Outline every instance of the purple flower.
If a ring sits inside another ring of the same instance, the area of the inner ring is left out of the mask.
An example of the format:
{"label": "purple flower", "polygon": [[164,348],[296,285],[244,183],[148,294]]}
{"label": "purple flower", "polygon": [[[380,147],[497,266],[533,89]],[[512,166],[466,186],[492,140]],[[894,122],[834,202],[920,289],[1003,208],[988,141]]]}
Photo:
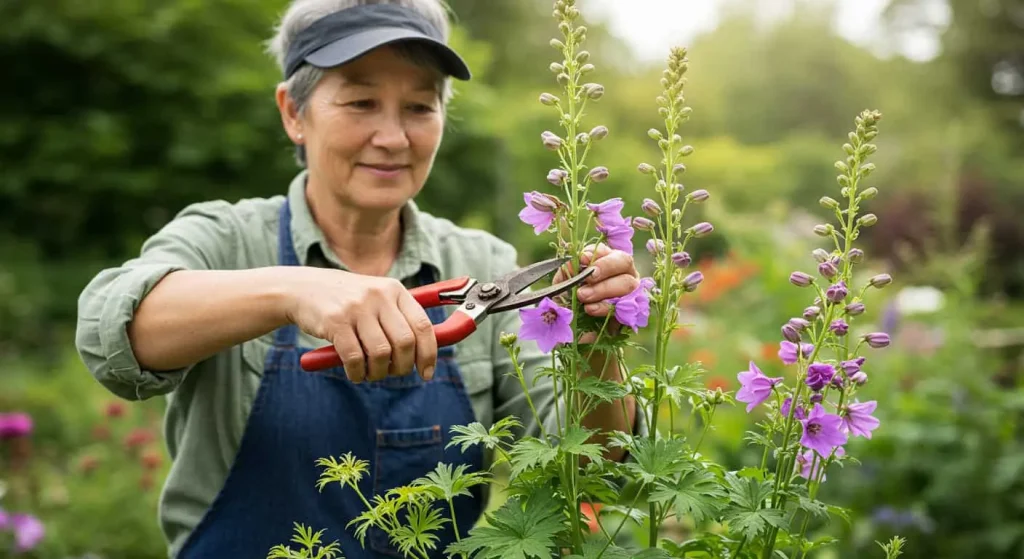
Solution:
{"label": "purple flower", "polygon": [[821,309],[816,306],[810,306],[805,308],[803,312],[803,317],[808,320],[812,320],[816,318],[819,314]]}
{"label": "purple flower", "polygon": [[842,319],[837,319],[832,321],[830,328],[831,331],[838,336],[844,336],[847,334],[849,327],[847,323]]}
{"label": "purple flower", "polygon": [[877,406],[877,401],[861,402],[846,405],[843,415],[843,431],[854,436],[861,436],[871,439],[872,437],[871,432],[879,426],[880,421],[872,415]]}
{"label": "purple flower", "polygon": [[693,226],[686,231],[691,234],[697,238],[703,237],[713,232],[714,228],[712,224],[707,222],[702,222]]}
{"label": "purple flower", "polygon": [[890,338],[888,334],[883,332],[867,333],[863,338],[870,347],[878,349],[887,347],[890,343]]}
{"label": "purple flower", "polygon": [[840,362],[840,366],[846,375],[850,376],[860,371],[861,367],[866,360],[866,357],[857,357],[857,358]]}
{"label": "purple flower", "polygon": [[810,322],[804,318],[795,317],[790,319],[787,323],[798,331],[803,331],[810,327]]}
{"label": "purple flower", "polygon": [[[798,360],[796,343],[786,341],[782,341],[780,344],[780,348],[778,354],[783,363],[788,365],[796,363]],[[804,343],[800,345],[800,352],[805,357],[809,356],[813,353],[814,347],[812,344]]]}
{"label": "purple flower", "polygon": [[811,285],[815,280],[809,275],[803,272],[795,271],[790,276],[789,281],[794,285],[800,287],[806,287]]}
{"label": "purple flower", "polygon": [[665,244],[663,240],[657,239],[649,239],[646,244],[645,247],[648,252],[653,255],[656,255],[661,252],[665,249]]}
{"label": "purple flower", "polygon": [[694,291],[699,284],[703,282],[704,278],[703,274],[699,271],[695,271],[687,275],[683,280],[683,287],[685,291],[690,292]]}
{"label": "purple flower", "polygon": [[821,404],[815,404],[812,410],[805,419],[801,420],[803,427],[803,433],[800,444],[805,447],[815,451],[824,458],[830,456],[834,448],[844,445],[847,441],[847,435],[843,433],[841,429],[843,421],[838,415],[827,414]]}
{"label": "purple flower", "polygon": [[548,353],[559,343],[568,343],[573,341],[573,335],[571,324],[573,312],[556,304],[550,298],[546,297],[534,308],[520,309],[519,313],[522,321],[522,325],[519,335],[520,339],[536,341],[542,352]]}
{"label": "purple flower", "polygon": [[635,229],[649,231],[653,231],[655,226],[654,222],[647,218],[643,217],[636,217],[632,219],[632,224]]}
{"label": "purple flower", "polygon": [[20,413],[10,413],[8,414],[0,414],[0,439],[9,439],[22,437],[30,434],[33,428],[33,423],[31,418],[28,414]]}
{"label": "purple flower", "polygon": [[553,204],[551,209],[543,209],[550,200],[549,198],[540,193],[535,191],[524,193],[524,199],[526,203],[526,207],[519,212],[519,218],[526,224],[533,226],[536,235],[538,235],[549,229],[555,218],[554,208]]}
{"label": "purple flower", "polygon": [[825,387],[832,380],[836,373],[835,369],[832,365],[823,363],[813,363],[808,368],[806,376],[806,384],[815,391],[819,391]]}
{"label": "purple flower", "polygon": [[699,203],[706,201],[710,196],[708,191],[704,189],[700,189],[691,192],[687,196],[690,202]]}
{"label": "purple flower", "polygon": [[597,204],[588,203],[587,208],[596,214],[596,219],[600,225],[607,226],[623,223],[624,219],[621,214],[624,204],[621,198],[613,198]]}
{"label": "purple flower", "polygon": [[685,268],[690,265],[692,260],[690,256],[687,252],[683,251],[684,252],[677,252],[672,254],[671,257],[672,262],[679,268]]}
{"label": "purple flower", "polygon": [[661,207],[653,199],[645,198],[642,203],[641,207],[644,212],[650,216],[653,217],[660,215],[662,212]]}
{"label": "purple flower", "polygon": [[811,394],[809,398],[810,403],[815,404],[820,403],[824,400],[823,394],[819,392],[814,392],[816,393]]}
{"label": "purple flower", "polygon": [[736,400],[743,402],[748,403],[746,410],[749,413],[752,409],[766,400],[770,396],[774,386],[784,380],[780,377],[773,378],[765,376],[752,360],[750,361],[748,370],[738,373],[737,378],[742,385],[736,395]]}
{"label": "purple flower", "polygon": [[633,246],[632,239],[635,232],[628,221],[623,220],[617,223],[598,225],[597,230],[603,234],[609,246],[613,249],[622,251],[632,255],[633,253]]}
{"label": "purple flower", "polygon": [[850,376],[850,380],[858,385],[862,385],[866,383],[868,379],[867,374],[863,371],[859,371]]}
{"label": "purple flower", "polygon": [[[815,456],[812,450],[797,456],[797,465],[800,471],[799,475],[809,480],[816,479],[824,463],[829,457],[826,456],[815,463]],[[835,449],[835,457],[841,457],[845,455],[845,451],[841,446]],[[820,481],[823,482],[826,480],[827,476],[822,473]]]}
{"label": "purple flower", "polygon": [[838,304],[846,298],[849,293],[844,280],[830,286],[826,291],[826,298],[832,303]]}
{"label": "purple flower", "polygon": [[43,524],[36,517],[26,514],[11,514],[9,523],[13,529],[15,536],[15,546],[17,551],[24,552],[31,550],[42,540],[45,534],[45,529]]}
{"label": "purple flower", "polygon": [[607,179],[609,175],[609,172],[607,168],[602,166],[599,166],[592,169],[588,174],[593,182],[601,182]]}
{"label": "purple flower", "polygon": [[864,313],[866,309],[864,304],[860,302],[849,303],[845,308],[846,315],[852,316],[856,316],[860,315]]}
{"label": "purple flower", "polygon": [[[780,410],[784,418],[785,417],[789,417],[790,411],[790,407],[792,404],[792,398],[786,398],[781,407]],[[793,411],[793,415],[796,419],[800,420],[804,419],[806,415],[805,411],[802,407],[798,405]]]}
{"label": "purple flower", "polygon": [[863,261],[864,257],[864,253],[860,248],[854,248],[849,251],[848,256],[850,262],[855,263],[859,263]]}
{"label": "purple flower", "polygon": [[793,343],[798,343],[802,340],[799,332],[792,324],[788,324],[783,325],[781,329],[783,337],[787,340]]}
{"label": "purple flower", "polygon": [[643,278],[637,288],[625,296],[613,298],[606,300],[614,305],[614,317],[620,324],[632,328],[636,333],[640,327],[647,327],[650,311],[650,303],[648,291],[654,284],[653,278]]}
{"label": "purple flower", "polygon": [[568,175],[566,171],[562,169],[553,169],[548,172],[547,178],[548,182],[549,182],[555,186],[562,186],[564,182]]}
{"label": "purple flower", "polygon": [[884,273],[873,276],[869,281],[869,285],[876,288],[880,289],[892,283],[892,277],[888,274]]}
{"label": "purple flower", "polygon": [[818,269],[819,273],[823,276],[829,279],[833,278],[838,274],[838,270],[835,264],[831,261],[826,261],[819,264]]}

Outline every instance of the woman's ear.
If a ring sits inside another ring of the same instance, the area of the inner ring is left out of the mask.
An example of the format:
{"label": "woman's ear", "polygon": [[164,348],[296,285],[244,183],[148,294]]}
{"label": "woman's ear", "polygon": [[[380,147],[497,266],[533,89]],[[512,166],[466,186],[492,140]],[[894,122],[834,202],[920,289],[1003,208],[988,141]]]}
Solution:
{"label": "woman's ear", "polygon": [[282,121],[285,130],[292,142],[296,144],[303,144],[304,140],[302,128],[302,120],[296,104],[289,94],[285,83],[280,83],[277,87],[275,93],[275,97]]}

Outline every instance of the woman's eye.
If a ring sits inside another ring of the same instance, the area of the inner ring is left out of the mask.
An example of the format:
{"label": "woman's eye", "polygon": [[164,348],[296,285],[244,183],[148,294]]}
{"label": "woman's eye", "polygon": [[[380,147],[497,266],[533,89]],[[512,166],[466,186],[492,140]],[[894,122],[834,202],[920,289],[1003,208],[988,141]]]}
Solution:
{"label": "woman's eye", "polygon": [[433,106],[425,104],[414,104],[410,107],[413,112],[424,114],[434,112],[435,110]]}
{"label": "woman's eye", "polygon": [[358,100],[347,103],[348,106],[358,109],[372,109],[375,105],[375,101],[368,99]]}

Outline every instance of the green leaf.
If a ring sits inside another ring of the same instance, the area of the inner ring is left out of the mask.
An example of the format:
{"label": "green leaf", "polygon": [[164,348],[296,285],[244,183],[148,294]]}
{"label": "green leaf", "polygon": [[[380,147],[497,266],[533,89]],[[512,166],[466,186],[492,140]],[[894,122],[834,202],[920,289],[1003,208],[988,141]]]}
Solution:
{"label": "green leaf", "polygon": [[684,515],[691,515],[696,523],[700,523],[708,519],[714,518],[725,505],[723,501],[727,494],[720,486],[716,477],[707,471],[693,471],[685,473],[676,481],[658,481],[653,492],[650,497],[651,501],[659,503],[674,501],[673,506],[678,520]]}
{"label": "green leaf", "polygon": [[494,448],[505,439],[511,439],[515,437],[514,429],[523,427],[515,417],[508,416],[501,419],[493,424],[488,431],[480,422],[474,422],[468,425],[455,425],[449,431],[456,434],[445,448],[461,444],[461,450],[466,451],[471,445],[480,444],[489,450]]}
{"label": "green leaf", "polygon": [[550,491],[539,491],[532,494],[525,502],[519,497],[510,498],[493,513],[487,516],[488,525],[474,527],[467,538],[448,547],[447,551],[450,555],[460,553],[479,559],[549,559],[554,553],[556,535],[564,529],[562,518],[562,507]]}
{"label": "green leaf", "polygon": [[407,556],[412,556],[414,551],[418,551],[425,556],[427,551],[435,549],[439,538],[433,533],[441,529],[448,520],[443,516],[441,511],[427,503],[416,502],[409,505],[408,512],[404,522],[393,532],[389,534],[392,542],[399,547],[400,552]]}
{"label": "green leaf", "polygon": [[592,443],[585,443],[598,431],[577,426],[570,426],[567,432],[560,442],[559,449],[566,454],[586,456],[593,461],[598,461],[602,459],[603,455],[603,448],[600,444]]}
{"label": "green leaf", "polygon": [[469,464],[461,464],[453,470],[451,465],[446,463],[439,463],[433,472],[428,473],[425,477],[416,480],[413,485],[427,487],[438,497],[448,501],[452,500],[457,496],[471,496],[469,489],[474,486],[487,483],[487,474],[483,472],[477,472],[465,473]]}
{"label": "green leaf", "polygon": [[515,444],[511,451],[512,470],[510,475],[514,478],[525,470],[538,466],[542,468],[554,460],[557,456],[558,450],[546,443],[533,437],[524,437]]}
{"label": "green leaf", "polygon": [[576,391],[580,393],[591,397],[603,402],[611,402],[622,398],[627,395],[628,389],[620,383],[604,380],[594,376],[588,376],[581,379],[576,387]]}
{"label": "green leaf", "polygon": [[726,478],[729,489],[729,497],[731,505],[723,517],[723,521],[729,524],[731,529],[749,538],[753,538],[762,530],[769,526],[773,526],[781,529],[785,527],[785,519],[783,510],[768,508],[761,509],[772,492],[772,487],[771,483],[751,478],[741,478],[734,473],[727,473]]}
{"label": "green leaf", "polygon": [[634,462],[623,463],[623,468],[632,473],[646,484],[650,484],[659,479],[665,479],[688,470],[694,466],[688,460],[684,451],[684,441],[677,439],[659,439],[653,442],[647,438],[636,438],[632,455]]}
{"label": "green leaf", "polygon": [[269,550],[267,559],[343,559],[340,544],[336,541],[324,546],[320,541],[325,530],[313,532],[312,528],[299,523],[294,523],[295,534],[290,540],[303,548],[297,551],[283,545],[276,545]]}
{"label": "green leaf", "polygon": [[321,458],[316,460],[316,464],[324,469],[317,483],[317,487],[321,492],[328,483],[337,482],[343,485],[357,485],[368,470],[369,464],[367,460],[357,460],[350,452],[341,456],[340,462],[332,457]]}

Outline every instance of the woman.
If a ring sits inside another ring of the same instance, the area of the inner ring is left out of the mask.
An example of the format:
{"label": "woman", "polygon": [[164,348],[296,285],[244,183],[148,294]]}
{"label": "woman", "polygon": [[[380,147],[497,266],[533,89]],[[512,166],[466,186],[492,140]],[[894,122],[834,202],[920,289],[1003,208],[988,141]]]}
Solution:
{"label": "woman", "polygon": [[[275,94],[285,131],[295,145],[303,168],[282,197],[190,205],[143,245],[140,257],[98,274],[80,296],[77,347],[91,373],[113,393],[133,401],[166,394],[169,402],[164,429],[173,463],[160,500],[160,522],[169,542],[171,557],[264,557],[271,546],[289,542],[294,521],[325,531],[327,540],[340,540],[347,559],[399,555],[382,533],[371,533],[364,550],[345,527],[364,507],[354,493],[334,483],[318,493],[315,459],[349,452],[372,463],[364,492],[377,494],[426,474],[440,461],[485,468],[481,449],[446,448],[450,426],[516,415],[531,435],[539,432],[498,339],[501,333],[519,331],[517,312],[490,317],[473,336],[453,347],[438,348],[430,326],[445,319],[444,309],[423,310],[406,291],[408,287],[463,275],[489,279],[517,268],[513,247],[483,232],[459,228],[448,221],[419,211],[412,200],[426,181],[441,140],[450,79],[470,79],[463,60],[447,46],[447,15],[439,1],[296,0],[286,13],[271,46],[285,75]],[[607,298],[629,294],[638,283],[630,255],[601,247],[583,261],[596,269],[581,297],[595,316],[608,313]],[[550,361],[533,343],[524,343],[522,354],[537,411],[555,428],[553,393],[549,380],[534,381],[537,369]],[[329,342],[338,350],[345,367],[313,374],[299,370],[298,355]],[[632,430],[634,417],[617,402],[591,413],[586,425],[604,430]],[[466,532],[482,513],[483,494],[458,500],[458,525]],[[615,366],[603,370],[605,356],[595,355],[593,373],[619,379]],[[448,533],[439,550],[454,538]]]}

